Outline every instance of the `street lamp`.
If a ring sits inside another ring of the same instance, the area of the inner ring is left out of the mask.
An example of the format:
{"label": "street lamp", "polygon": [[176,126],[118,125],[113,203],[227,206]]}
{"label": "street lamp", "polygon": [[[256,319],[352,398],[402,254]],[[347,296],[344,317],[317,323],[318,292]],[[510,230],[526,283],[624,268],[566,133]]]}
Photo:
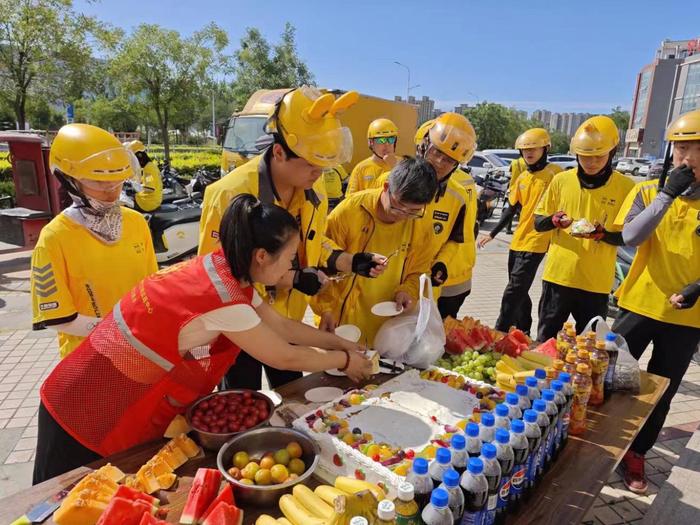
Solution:
{"label": "street lamp", "polygon": [[406,65],[397,61],[394,61],[394,64],[398,65],[406,69],[407,73],[407,79],[406,102],[408,102],[410,91],[416,88],[421,86],[418,84],[411,86],[411,79],[410,68]]}

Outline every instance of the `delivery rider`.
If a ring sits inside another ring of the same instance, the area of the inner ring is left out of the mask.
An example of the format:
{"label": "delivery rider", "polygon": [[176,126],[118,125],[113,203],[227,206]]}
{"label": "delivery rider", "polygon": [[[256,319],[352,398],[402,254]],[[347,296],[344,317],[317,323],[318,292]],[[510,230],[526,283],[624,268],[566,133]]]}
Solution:
{"label": "delivery rider", "polygon": [[652,448],[663,426],[672,401],[700,340],[700,196],[700,109],[682,115],[669,125],[666,138],[673,147],[672,160],[675,167],[667,177],[663,174],[659,181],[640,182],[627,197],[617,217],[617,225],[623,227],[622,235],[626,244],[638,247],[627,277],[617,291],[620,312],[613,327],[614,331],[625,337],[632,355],[638,360],[652,342],[652,355],[647,367],[648,372],[670,378],[670,384],[630,447],[622,462],[624,483],[632,492],[643,493],[648,489],[644,469],[644,455]]}
{"label": "delivery rider", "polygon": [[549,246],[552,231],[540,233],[535,230],[534,221],[534,212],[539,202],[555,175],[563,170],[558,166],[548,162],[548,151],[551,145],[549,133],[544,128],[533,128],[526,131],[517,138],[515,146],[520,152],[526,168],[509,192],[509,206],[503,213],[499,222],[491,232],[480,236],[478,245],[482,248],[492,240],[506,226],[516,213],[520,212],[520,220],[514,234],[510,247],[508,265],[509,280],[502,298],[500,313],[495,328],[506,333],[513,325],[526,333],[530,332],[532,321],[531,313],[532,307],[529,291],[539,266]]}
{"label": "delivery rider", "polygon": [[370,157],[358,163],[351,172],[346,192],[347,195],[373,187],[376,179],[383,173],[391,169],[397,162],[395,154],[399,134],[398,127],[391,120],[384,118],[379,118],[370,123],[367,134],[369,150],[373,153]]}
{"label": "delivery rider", "polygon": [[340,164],[334,167],[324,169],[324,173],[323,176],[325,184],[325,188],[328,199],[328,206],[329,212],[337,206],[344,196],[349,176],[342,164]]}
{"label": "delivery rider", "polygon": [[[302,241],[286,278],[273,287],[259,289],[262,297],[284,316],[296,320],[303,319],[310,297],[318,293],[327,278],[321,268],[330,273],[358,271],[366,276],[373,276],[382,269],[380,258],[368,253],[347,254],[340,251],[325,235],[328,202],[321,170],[349,161],[352,154],[352,137],[349,129],[342,125],[337,115],[355,103],[359,96],[356,92],[348,92],[336,99],[332,94],[321,94],[313,88],[303,87],[288,92],[281,98],[267,124],[267,130],[274,139],[261,154],[206,188],[200,225],[199,254],[210,253],[219,246],[219,227],[222,215],[232,198],[242,193],[251,193],[264,202],[275,203],[288,211],[299,221]],[[245,352],[239,358],[237,365],[226,377],[226,385],[259,389],[261,384],[261,364]],[[265,370],[271,385],[275,387],[301,376],[296,372],[282,371],[266,366]]]}
{"label": "delivery rider", "polygon": [[163,194],[163,188],[161,175],[157,165],[149,156],[143,143],[139,140],[135,140],[124,144],[126,148],[134,154],[138,162],[140,168],[136,178],[138,185],[134,198],[137,210],[144,212],[151,212],[159,208],[162,202]]}
{"label": "delivery rider", "polygon": [[370,312],[376,303],[394,301],[399,310],[412,308],[418,298],[419,278],[421,274],[429,271],[431,259],[425,247],[427,241],[416,238],[414,231],[420,217],[424,216],[427,203],[431,203],[437,189],[437,180],[433,167],[422,159],[406,158],[394,167],[383,187],[364,191],[349,196],[329,215],[327,234],[339,247],[349,252],[372,252],[387,256],[385,273],[373,280],[363,279],[353,275],[329,284],[312,302],[313,309],[321,318],[319,328],[330,331],[340,324],[352,324],[358,326],[362,333],[362,342],[372,345],[376,334],[386,317],[379,317]]}
{"label": "delivery rider", "polygon": [[[542,293],[539,308],[538,341],[545,341],[556,335],[571,313],[576,321],[577,328],[580,332],[592,317],[607,315],[608,297],[613,285],[617,247],[623,244],[621,229],[615,225],[615,219],[624,200],[634,184],[631,179],[613,170],[612,163],[619,141],[618,127],[610,117],[598,115],[586,120],[578,129],[571,141],[570,147],[577,157],[577,167],[557,174],[548,187],[535,211],[535,229],[539,232],[553,231],[544,268]],[[570,227],[575,220],[578,226],[583,219],[592,226],[591,231],[581,234],[571,234]]]}
{"label": "delivery rider", "polygon": [[100,128],[85,124],[69,124],[61,128],[52,143],[49,156],[49,168],[74,202],[43,228],[32,254],[31,285],[34,330],[51,327],[58,332],[60,357],[66,357],[111,310],[120,297],[135,284],[158,269],[149,228],[142,214],[120,206],[119,199],[124,181],[134,177],[131,155],[115,136]]}

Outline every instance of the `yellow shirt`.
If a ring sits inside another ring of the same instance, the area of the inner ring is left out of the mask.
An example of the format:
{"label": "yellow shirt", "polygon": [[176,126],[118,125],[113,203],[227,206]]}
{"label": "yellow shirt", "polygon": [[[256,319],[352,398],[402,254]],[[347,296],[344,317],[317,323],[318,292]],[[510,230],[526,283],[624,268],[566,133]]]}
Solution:
{"label": "yellow shirt", "polygon": [[510,172],[509,191],[512,191],[514,187],[516,182],[522,174],[527,173],[527,165],[522,157],[511,161],[510,168]]}
{"label": "yellow shirt", "polygon": [[342,165],[339,165],[333,168],[329,168],[324,170],[323,176],[327,195],[329,199],[339,199],[343,197],[343,190],[342,185],[348,178],[348,174]]}
{"label": "yellow shirt", "polygon": [[457,271],[454,276],[449,274],[445,287],[450,287],[471,280],[474,266],[476,261],[475,227],[477,219],[478,208],[477,199],[477,189],[474,180],[470,174],[458,168],[451,174],[451,179],[463,188],[467,196],[465,223],[463,253],[458,256],[464,259],[462,271]]}
{"label": "yellow shirt", "polygon": [[516,251],[543,253],[547,251],[552,232],[538,233],[534,227],[534,212],[542,196],[556,174],[563,170],[558,166],[550,163],[546,165],[544,169],[534,173],[526,171],[518,177],[518,181],[512,188],[509,195],[510,206],[521,205],[520,219],[512,239],[510,249]]}
{"label": "yellow shirt", "polygon": [[[122,237],[117,243],[109,245],[99,240],[83,226],[74,222],[63,214],[56,216],[41,232],[32,256],[31,287],[34,329],[40,329],[52,324],[61,324],[73,320],[77,314],[102,318],[108,314],[119,299],[143,279],[158,270],[149,228],[141,214],[122,206]],[[60,356],[65,357],[79,345],[83,338],[58,332]]]}
{"label": "yellow shirt", "polygon": [[[610,293],[613,284],[617,248],[609,243],[572,237],[567,230],[555,229],[552,235],[545,265],[543,280],[564,286],[595,293]],[[559,211],[576,220],[584,218],[593,223],[601,223],[608,232],[620,231],[619,227],[614,226],[615,220],[625,198],[634,185],[633,180],[615,171],[604,186],[594,189],[582,189],[577,176],[577,169],[573,168],[555,176],[547,189],[535,211],[537,215],[550,216]]]}
{"label": "yellow shirt", "polygon": [[348,182],[348,186],[346,190],[346,196],[359,191],[372,188],[376,179],[387,170],[387,166],[382,161],[377,161],[373,155],[357,164],[351,172]]}
{"label": "yellow shirt", "polygon": [[[680,291],[689,284],[700,280],[700,238],[698,234],[700,226],[700,200],[692,200],[681,197],[674,199],[663,218],[650,237],[639,246],[627,276],[616,293],[619,299],[618,304],[629,311],[668,323],[700,328],[700,301],[691,308],[680,310],[673,308],[669,302],[670,296]],[[644,206],[648,206],[657,197],[657,181],[646,181],[638,184],[627,197],[617,217],[616,225],[623,226],[626,217],[636,199],[642,199]]]}
{"label": "yellow shirt", "polygon": [[399,250],[390,260],[386,270],[377,278],[362,277],[354,274],[341,281],[331,283],[311,302],[316,314],[332,311],[338,324],[350,323],[359,327],[362,332],[362,340],[372,344],[376,333],[387,318],[376,316],[369,311],[376,303],[393,300],[397,291],[404,291],[417,298],[420,273],[429,272],[430,261],[424,244],[414,238],[415,220],[405,220],[390,224],[380,221],[376,214],[376,206],[382,189],[374,189],[353,194],[340,203],[329,215],[327,234],[336,244],[349,253],[372,252],[387,255]]}

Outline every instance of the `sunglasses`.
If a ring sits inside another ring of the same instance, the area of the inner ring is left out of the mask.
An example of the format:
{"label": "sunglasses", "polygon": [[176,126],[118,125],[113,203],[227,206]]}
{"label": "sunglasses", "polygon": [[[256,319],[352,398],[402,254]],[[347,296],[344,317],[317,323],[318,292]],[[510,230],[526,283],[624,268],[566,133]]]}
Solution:
{"label": "sunglasses", "polygon": [[393,136],[389,137],[381,137],[373,138],[372,140],[374,144],[389,144],[393,145],[397,142],[397,137]]}

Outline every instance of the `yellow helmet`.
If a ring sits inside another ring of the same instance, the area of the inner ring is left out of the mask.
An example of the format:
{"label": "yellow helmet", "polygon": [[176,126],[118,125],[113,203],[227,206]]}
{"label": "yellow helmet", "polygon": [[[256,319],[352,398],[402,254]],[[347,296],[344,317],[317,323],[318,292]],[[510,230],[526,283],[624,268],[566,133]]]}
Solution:
{"label": "yellow helmet", "polygon": [[570,144],[570,148],[573,153],[583,156],[598,156],[610,153],[619,144],[619,131],[614,121],[609,117],[602,115],[598,115],[588,119],[582,123],[571,140]]}
{"label": "yellow helmet", "polygon": [[134,153],[141,152],[145,152],[146,150],[145,145],[139,140],[132,140],[134,141],[124,142],[123,145],[125,147],[129,150]]}
{"label": "yellow helmet", "polygon": [[429,130],[435,123],[435,119],[430,119],[419,126],[414,137],[414,141],[416,145],[420,145],[423,141]]}
{"label": "yellow helmet", "polygon": [[49,157],[50,172],[57,170],[66,175],[76,179],[86,179],[98,181],[120,181],[128,179],[134,176],[132,158],[129,152],[114,135],[98,127],[86,124],[69,124],[60,128],[51,145]]}
{"label": "yellow helmet", "polygon": [[388,119],[384,118],[379,118],[371,122],[368,128],[367,137],[369,139],[381,137],[398,137],[399,131],[395,123]]}
{"label": "yellow helmet", "polygon": [[543,128],[531,128],[522,133],[515,141],[515,149],[523,149],[536,148],[543,147],[547,147],[551,146],[551,141],[549,133]]}
{"label": "yellow helmet", "polygon": [[465,116],[452,112],[448,112],[442,114],[435,119],[434,124],[429,130],[429,134],[430,142],[440,151],[459,163],[463,163],[469,161],[473,155],[476,148],[476,134],[474,128]]}
{"label": "yellow helmet", "polygon": [[667,130],[666,139],[668,141],[683,141],[700,140],[700,109],[688,112],[680,116],[670,124]]}
{"label": "yellow helmet", "polygon": [[349,91],[336,99],[332,93],[322,94],[316,89],[305,86],[290,91],[283,96],[267,125],[267,131],[280,134],[292,152],[312,164],[322,167],[332,167],[349,161],[352,156],[352,136],[349,128],[343,126],[337,116],[358,101],[360,95],[355,91]]}

